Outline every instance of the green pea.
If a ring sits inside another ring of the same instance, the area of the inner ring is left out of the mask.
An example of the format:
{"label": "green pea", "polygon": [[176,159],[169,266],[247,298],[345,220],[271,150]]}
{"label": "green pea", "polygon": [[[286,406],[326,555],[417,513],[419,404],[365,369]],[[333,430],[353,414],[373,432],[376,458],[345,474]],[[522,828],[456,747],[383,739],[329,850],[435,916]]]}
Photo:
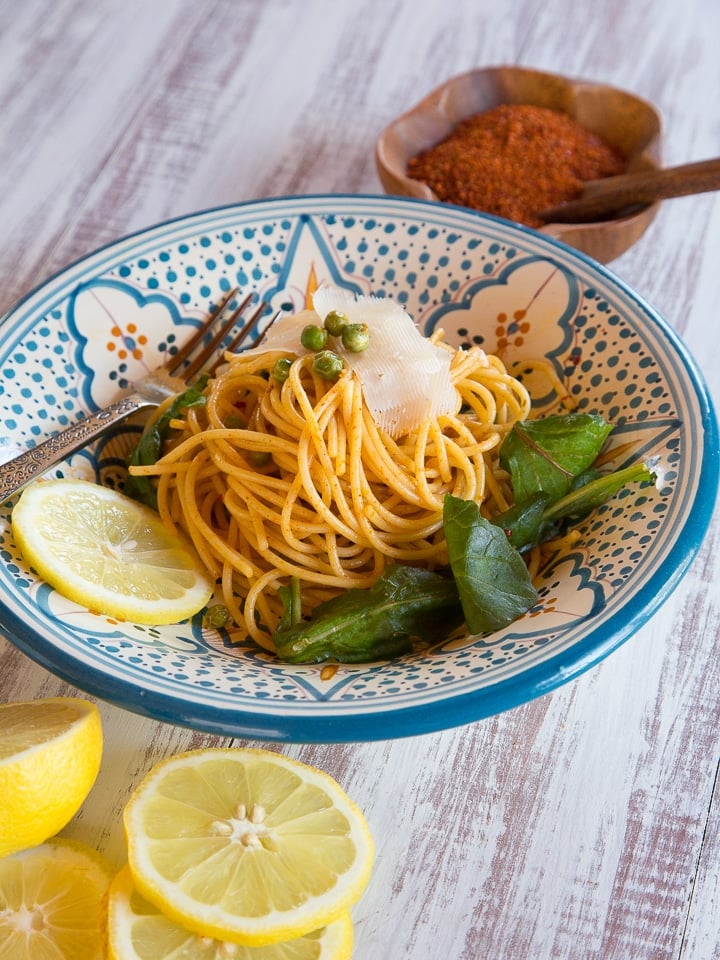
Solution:
{"label": "green pea", "polygon": [[341,336],[343,329],[348,322],[348,317],[343,313],[339,311],[330,311],[324,319],[324,327],[330,336],[336,337]]}
{"label": "green pea", "polygon": [[244,429],[246,426],[246,420],[240,416],[235,414],[231,414],[225,418],[224,426],[229,429]]}
{"label": "green pea", "polygon": [[319,351],[324,349],[327,343],[328,337],[327,331],[315,324],[309,324],[303,330],[301,334],[301,342],[302,346],[309,350],[315,351]]}
{"label": "green pea", "polygon": [[316,355],[313,361],[313,369],[318,375],[324,379],[333,381],[337,380],[344,367],[344,363],[341,357],[331,350],[323,350]]}
{"label": "green pea", "polygon": [[369,346],[370,338],[367,325],[363,323],[353,323],[345,326],[342,332],[342,341],[343,345],[348,351],[356,353],[363,352]]}
{"label": "green pea", "polygon": [[254,450],[250,452],[249,459],[252,464],[257,467],[263,467],[268,464],[271,458],[271,455],[269,451]]}
{"label": "green pea", "polygon": [[292,362],[289,358],[279,358],[274,365],[272,373],[274,380],[280,383],[285,382],[288,378]]}
{"label": "green pea", "polygon": [[224,604],[216,603],[207,607],[203,617],[203,626],[209,629],[222,629],[232,620],[230,612]]}

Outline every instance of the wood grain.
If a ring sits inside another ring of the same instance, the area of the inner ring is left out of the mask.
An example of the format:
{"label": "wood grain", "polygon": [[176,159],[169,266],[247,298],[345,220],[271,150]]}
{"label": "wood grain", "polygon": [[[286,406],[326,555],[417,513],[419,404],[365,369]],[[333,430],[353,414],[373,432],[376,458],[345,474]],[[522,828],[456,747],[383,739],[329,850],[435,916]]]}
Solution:
{"label": "wood grain", "polygon": [[628,209],[666,199],[682,197],[716,190],[720,188],[720,158],[669,167],[658,170],[627,173],[615,177],[595,181],[585,187],[581,195],[575,199],[541,211],[540,216],[544,222],[580,223],[618,216]]}
{"label": "wood grain", "polygon": [[[453,4],[424,0],[307,0],[302,5],[286,0],[24,0],[0,0],[0,215],[5,241],[0,262],[0,312],[50,274],[100,245],[164,218],[256,197],[315,192],[381,192],[372,157],[374,140],[384,126],[450,75],[477,66],[515,63],[623,86],[657,103],[665,119],[665,162],[677,164],[720,154],[716,96],[720,86],[720,6],[713,0],[618,0],[589,6],[565,0],[457,0]],[[271,746],[333,773],[367,812],[379,852],[370,887],[354,911],[357,960],[481,960],[712,960],[720,957],[720,661],[716,647],[720,631],[720,525],[716,520],[699,556],[665,605],[621,649],[575,681],[510,712],[465,727],[406,740],[346,745]],[[716,399],[720,394],[717,264],[720,260],[720,204],[713,194],[666,202],[645,237],[610,267],[655,305],[692,349]],[[157,760],[177,751],[222,740],[145,719],[103,703],[106,755],[97,785],[66,833],[95,844],[119,864],[123,858],[120,812],[131,788]],[[0,698],[5,701],[54,695],[72,690],[0,638]]]}

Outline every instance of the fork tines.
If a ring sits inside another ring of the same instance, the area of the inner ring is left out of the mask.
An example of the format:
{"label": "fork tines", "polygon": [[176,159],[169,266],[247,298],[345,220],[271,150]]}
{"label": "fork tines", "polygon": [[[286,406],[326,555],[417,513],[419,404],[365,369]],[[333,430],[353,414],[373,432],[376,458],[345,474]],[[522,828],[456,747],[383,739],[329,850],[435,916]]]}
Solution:
{"label": "fork tines", "polygon": [[[187,381],[203,368],[211,374],[222,360],[223,351],[235,350],[249,335],[256,326],[267,308],[267,304],[263,301],[245,322],[239,331],[226,345],[222,343],[232,332],[252,300],[252,294],[245,296],[238,306],[226,317],[222,317],[225,310],[239,292],[238,288],[233,288],[218,302],[200,327],[173,357],[168,369],[171,374],[179,374]],[[193,358],[192,354],[202,343],[202,348]],[[208,362],[215,355],[215,361],[212,365],[207,366]],[[212,330],[219,323],[217,330]]]}

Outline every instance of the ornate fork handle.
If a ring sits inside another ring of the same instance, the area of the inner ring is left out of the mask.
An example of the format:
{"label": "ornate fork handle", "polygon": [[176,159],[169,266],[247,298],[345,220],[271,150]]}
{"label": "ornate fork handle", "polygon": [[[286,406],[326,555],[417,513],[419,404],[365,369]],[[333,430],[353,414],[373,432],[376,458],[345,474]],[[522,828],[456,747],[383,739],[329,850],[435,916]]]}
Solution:
{"label": "ornate fork handle", "polygon": [[106,432],[111,427],[137,411],[157,404],[137,394],[132,394],[116,401],[96,412],[88,415],[81,420],[4,464],[0,465],[0,503],[5,501],[29,482]]}
{"label": "ornate fork handle", "polygon": [[268,306],[263,300],[249,319],[242,315],[253,299],[249,293],[228,317],[225,311],[238,292],[236,287],[227,292],[192,335],[166,362],[135,382],[133,392],[81,420],[4,464],[0,464],[0,504],[28,483],[101,435],[111,427],[137,411],[147,407],[156,407],[169,397],[181,393],[201,369],[211,375],[228,350],[236,350],[257,326]]}

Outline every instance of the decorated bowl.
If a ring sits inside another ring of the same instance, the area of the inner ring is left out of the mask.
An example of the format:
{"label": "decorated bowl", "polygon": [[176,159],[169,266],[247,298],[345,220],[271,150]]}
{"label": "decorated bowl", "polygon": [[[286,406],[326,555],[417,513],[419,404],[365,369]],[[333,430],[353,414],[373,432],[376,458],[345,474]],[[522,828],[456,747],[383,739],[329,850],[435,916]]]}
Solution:
{"label": "decorated bowl", "polygon": [[[657,463],[657,484],[626,488],[579,523],[576,537],[555,546],[536,575],[537,603],[521,618],[494,634],[441,636],[406,655],[363,664],[288,664],[250,642],[234,642],[222,631],[204,626],[202,615],[173,626],[147,627],[96,614],[63,598],[35,575],[14,543],[10,521],[14,499],[0,506],[0,628],[25,654],[86,692],[159,720],[225,735],[277,741],[360,741],[414,735],[475,721],[542,695],[598,663],[638,630],[677,585],[700,546],[711,516],[718,483],[718,426],[700,372],[671,326],[636,292],[593,260],[542,233],[463,209],[412,198],[331,195],[276,198],[209,210],[151,227],[89,254],[26,295],[0,322],[0,418],[4,460],[113,400],[194,328],[221,293],[237,285],[276,310],[302,309],[309,289],[325,282],[355,293],[390,297],[402,304],[426,335],[442,327],[449,342],[500,354],[508,365],[540,357],[579,411],[600,413],[614,425],[606,460],[619,466],[641,459]],[[140,426],[132,423],[62,463],[52,475],[83,477],[113,486],[123,483],[128,435],[136,436]],[[552,393],[544,376],[530,375],[527,381],[539,415],[551,406]]]}

